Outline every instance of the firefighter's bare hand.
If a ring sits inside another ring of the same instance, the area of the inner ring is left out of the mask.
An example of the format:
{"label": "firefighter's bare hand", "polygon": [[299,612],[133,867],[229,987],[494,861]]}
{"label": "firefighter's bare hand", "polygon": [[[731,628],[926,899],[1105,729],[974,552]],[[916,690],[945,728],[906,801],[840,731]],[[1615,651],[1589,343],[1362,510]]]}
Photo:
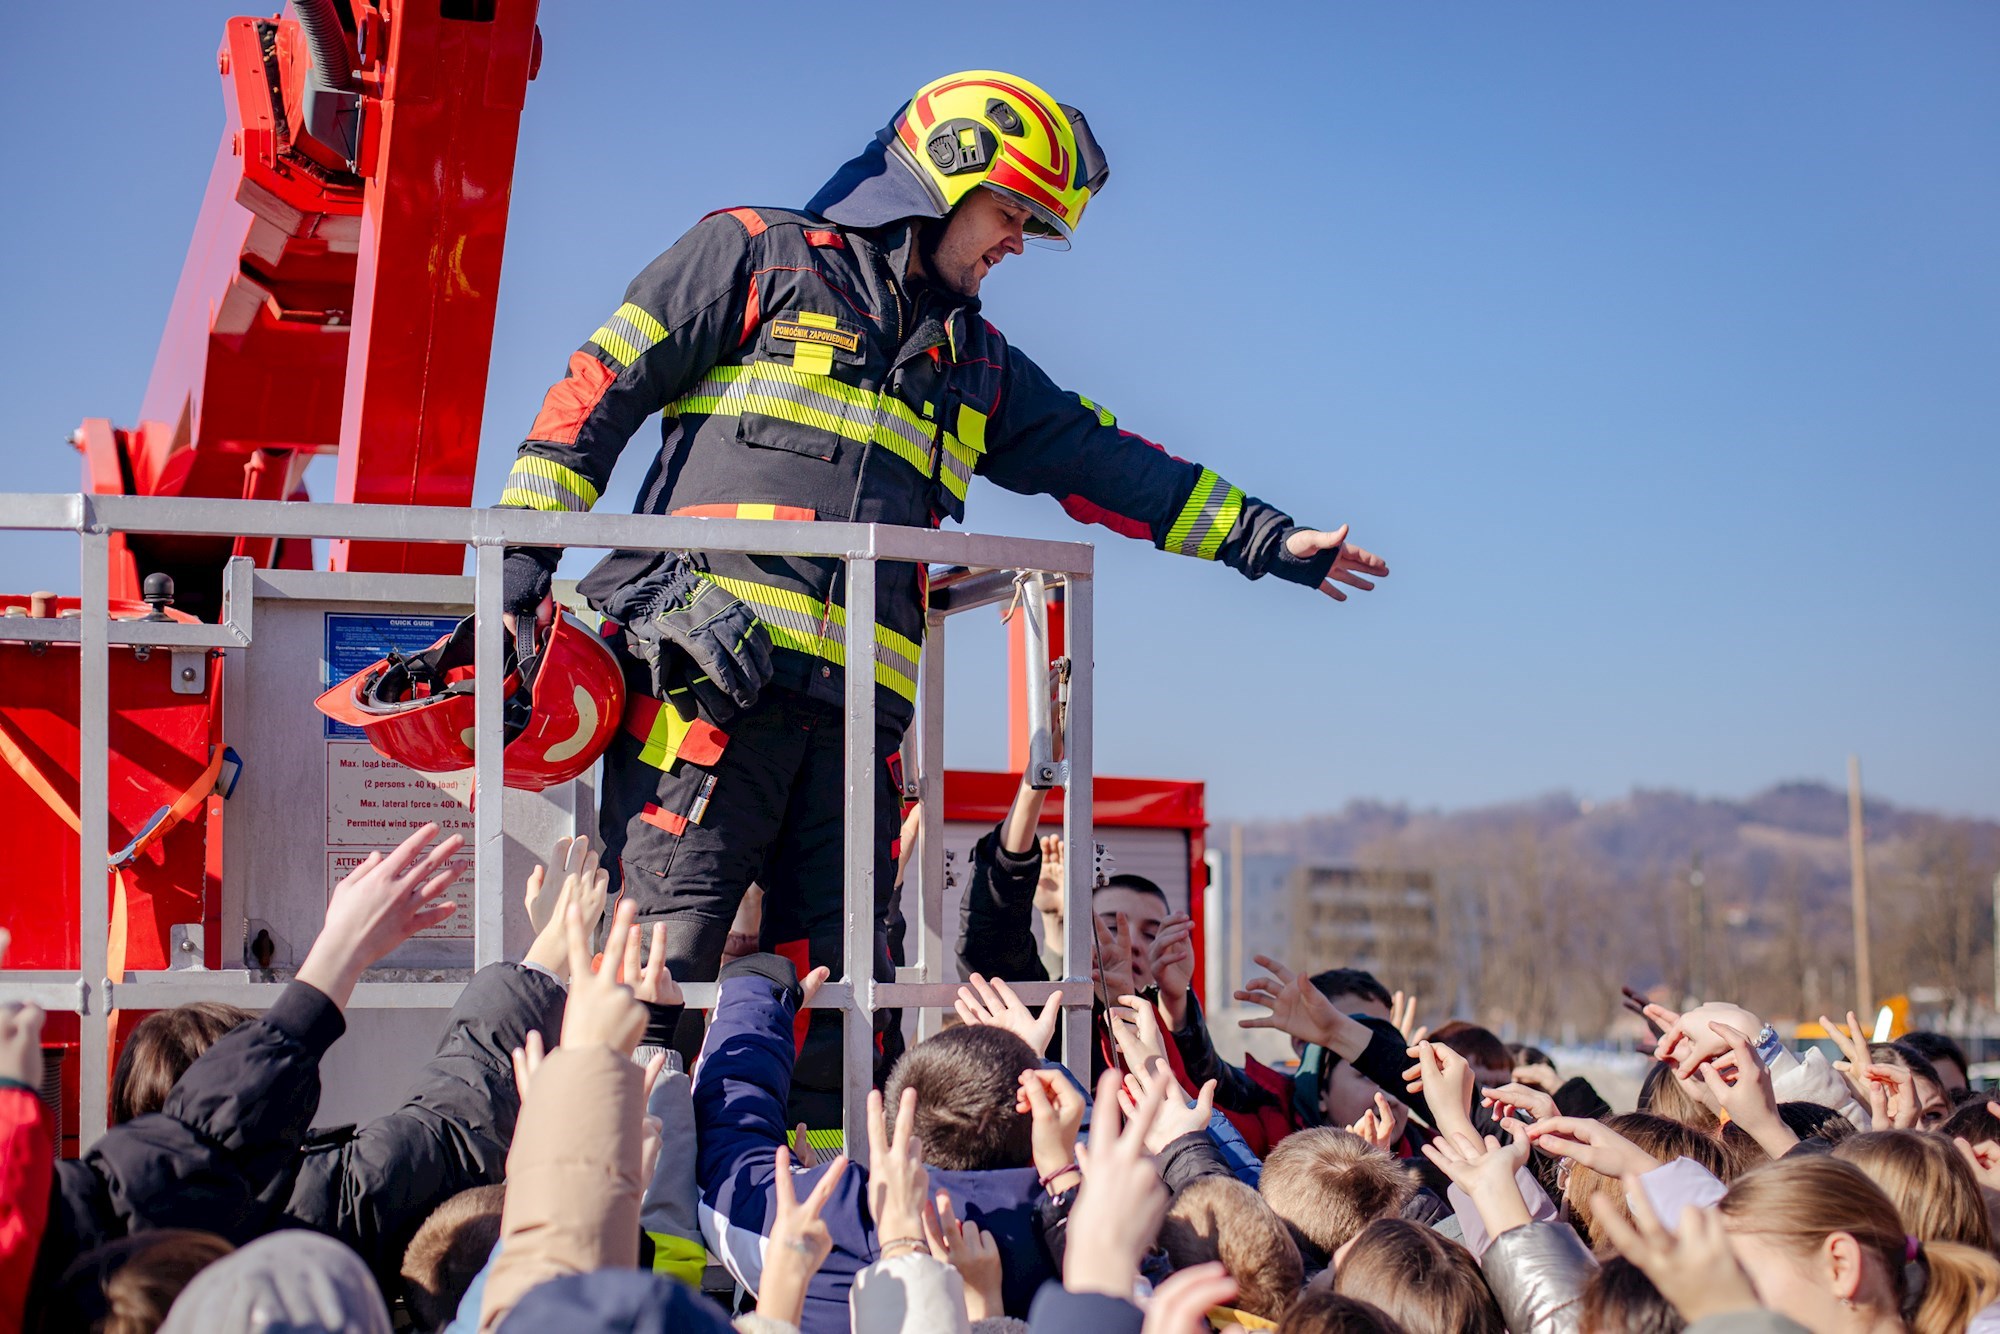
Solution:
{"label": "firefighter's bare hand", "polygon": [[1286,539],[1287,550],[1294,557],[1305,559],[1334,548],[1339,551],[1328,577],[1319,587],[1322,592],[1339,602],[1348,598],[1341,585],[1365,591],[1375,588],[1374,579],[1388,576],[1389,568],[1383,559],[1348,542],[1349,526],[1344,524],[1332,531],[1302,529],[1294,532]]}

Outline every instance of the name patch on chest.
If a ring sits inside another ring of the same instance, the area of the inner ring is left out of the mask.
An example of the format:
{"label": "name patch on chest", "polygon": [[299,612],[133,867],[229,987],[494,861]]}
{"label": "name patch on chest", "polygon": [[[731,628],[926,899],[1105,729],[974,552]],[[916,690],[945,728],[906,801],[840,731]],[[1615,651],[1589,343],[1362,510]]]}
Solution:
{"label": "name patch on chest", "polygon": [[774,339],[839,348],[851,353],[860,350],[861,332],[837,327],[826,327],[789,320],[779,319],[772,323],[770,333]]}

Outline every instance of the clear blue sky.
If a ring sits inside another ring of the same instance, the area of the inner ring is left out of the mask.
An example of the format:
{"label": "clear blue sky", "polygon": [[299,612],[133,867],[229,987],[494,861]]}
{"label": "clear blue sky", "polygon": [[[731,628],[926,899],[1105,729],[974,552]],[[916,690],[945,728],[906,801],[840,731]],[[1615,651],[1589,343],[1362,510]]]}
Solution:
{"label": "clear blue sky", "polygon": [[[1258,584],[1071,524],[1051,501],[975,489],[970,524],[985,531],[1100,537],[1099,741],[1105,771],[1206,778],[1218,817],[1304,813],[1365,796],[1458,806],[1564,788],[1602,798],[1643,783],[1733,795],[1793,776],[1840,782],[1846,752],[1861,752],[1871,793],[2000,817],[2000,259],[2000,9],[1984,4],[1080,6],[544,5],[545,60],[524,123],[477,498],[490,504],[543,390],[645,262],[709,208],[799,202],[923,80],[985,64],[1025,74],[1087,110],[1115,169],[1073,252],[1010,259],[988,284],[988,314],[1022,349],[1141,431],[1314,523],[1347,523],[1395,569],[1383,590],[1341,606],[1274,580]],[[231,2],[107,0],[82,15],[44,4],[14,14],[0,104],[8,187],[0,204],[7,318],[0,325],[9,487],[55,492],[79,484],[66,433],[84,416],[134,417],[223,118],[213,58]],[[998,630],[984,618],[953,635],[954,762],[1000,763]],[[0,535],[8,585],[75,587],[65,548]],[[654,435],[647,427],[605,503],[626,506]]]}

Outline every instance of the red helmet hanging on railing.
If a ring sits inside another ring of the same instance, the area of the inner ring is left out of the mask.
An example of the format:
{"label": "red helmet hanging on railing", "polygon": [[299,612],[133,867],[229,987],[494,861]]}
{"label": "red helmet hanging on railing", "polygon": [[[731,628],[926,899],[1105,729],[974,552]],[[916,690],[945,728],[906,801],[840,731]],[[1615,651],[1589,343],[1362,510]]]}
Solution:
{"label": "red helmet hanging on railing", "polygon": [[[608,647],[573,615],[561,612],[539,650],[520,651],[512,641],[507,644],[504,713],[504,785],[534,791],[578,777],[594,763],[621,726],[626,687],[618,663]],[[427,772],[458,771],[475,765],[474,619],[469,616],[427,650],[407,656],[395,652],[323,693],[315,703],[327,717],[362,729],[377,752],[410,768]]]}

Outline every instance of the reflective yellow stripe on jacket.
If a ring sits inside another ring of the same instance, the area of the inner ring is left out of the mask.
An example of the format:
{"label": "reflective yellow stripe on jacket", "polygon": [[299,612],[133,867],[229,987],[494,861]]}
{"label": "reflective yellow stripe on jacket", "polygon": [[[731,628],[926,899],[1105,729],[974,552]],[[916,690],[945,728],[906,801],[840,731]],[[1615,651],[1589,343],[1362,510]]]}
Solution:
{"label": "reflective yellow stripe on jacket", "polygon": [[583,474],[556,462],[536,455],[524,454],[516,458],[499,502],[500,506],[510,506],[546,511],[588,511],[599,496],[598,489]]}
{"label": "reflective yellow stripe on jacket", "polygon": [[[846,622],[844,609],[798,591],[712,573],[703,575],[752,607],[765,627],[774,646],[800,652],[844,668],[846,664]],[[876,683],[912,702],[916,699],[920,644],[878,622],[876,629]]]}
{"label": "reflective yellow stripe on jacket", "polygon": [[847,384],[834,377],[778,362],[757,361],[746,364],[714,366],[691,392],[667,407],[668,416],[736,416],[753,413],[829,432],[856,443],[871,443],[885,448],[927,477],[932,475],[931,451],[936,427],[888,391],[872,391]]}
{"label": "reflective yellow stripe on jacket", "polygon": [[1209,560],[1214,559],[1240,517],[1246,493],[1221,479],[1213,470],[1203,468],[1193,491],[1174,522],[1163,544],[1165,550]]}

